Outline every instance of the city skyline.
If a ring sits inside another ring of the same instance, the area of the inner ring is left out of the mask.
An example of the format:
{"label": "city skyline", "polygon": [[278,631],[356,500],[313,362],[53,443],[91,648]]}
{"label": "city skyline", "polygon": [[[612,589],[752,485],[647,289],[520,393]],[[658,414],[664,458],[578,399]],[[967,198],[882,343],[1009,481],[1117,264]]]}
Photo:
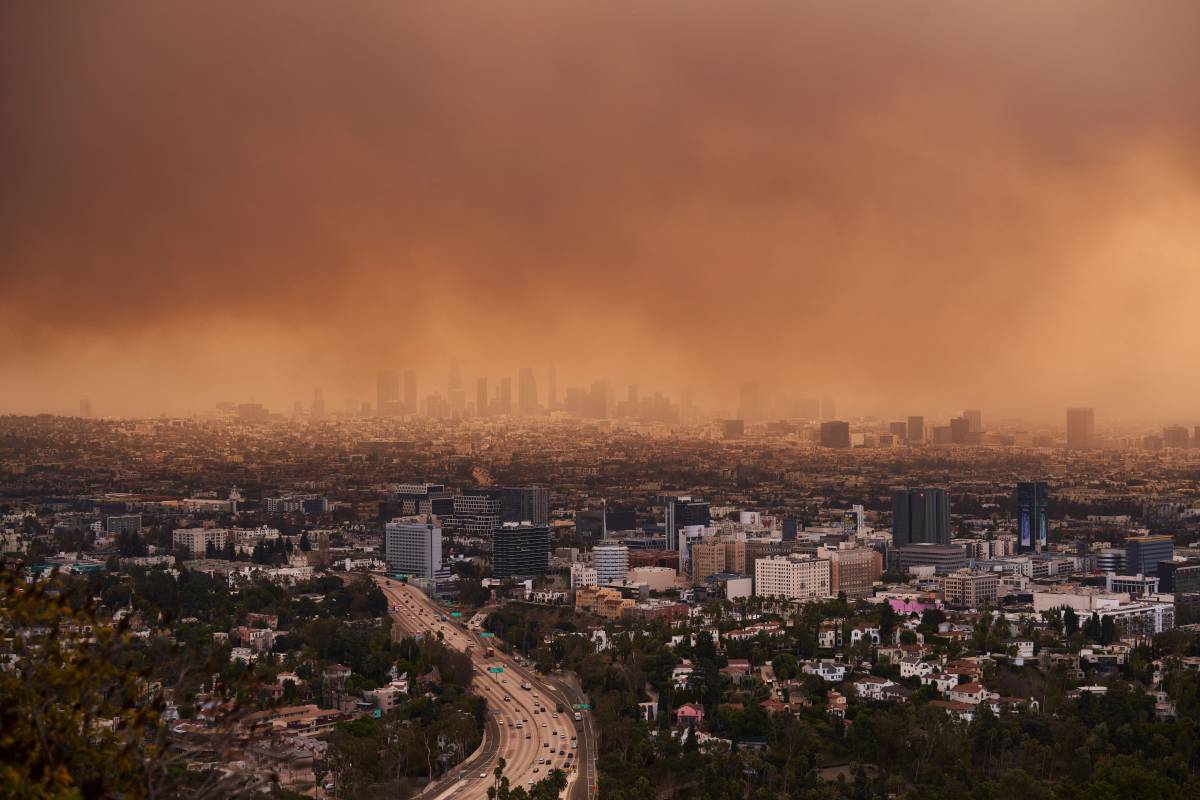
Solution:
{"label": "city skyline", "polygon": [[487,3],[450,8],[336,7],[298,2],[284,18],[265,9],[85,8],[66,16],[33,4],[5,8],[4,168],[0,286],[12,302],[0,322],[1,412],[71,411],[86,396],[101,414],[179,413],[242,397],[284,408],[321,385],[332,408],[346,396],[370,399],[374,372],[389,365],[432,376],[459,362],[466,374],[556,363],[562,387],[584,375],[693,394],[698,405],[735,408],[740,383],[836,397],[845,414],[987,408],[994,414],[1057,417],[1064,406],[1095,405],[1109,418],[1188,418],[1200,381],[1187,367],[1200,353],[1190,299],[1200,287],[1197,234],[1200,10],[1188,3],[1133,11],[1116,4],[1062,3],[1030,10],[983,2],[953,4],[930,19],[884,2],[818,9],[765,3],[705,6],[670,1],[653,8],[536,3],[502,12]]}

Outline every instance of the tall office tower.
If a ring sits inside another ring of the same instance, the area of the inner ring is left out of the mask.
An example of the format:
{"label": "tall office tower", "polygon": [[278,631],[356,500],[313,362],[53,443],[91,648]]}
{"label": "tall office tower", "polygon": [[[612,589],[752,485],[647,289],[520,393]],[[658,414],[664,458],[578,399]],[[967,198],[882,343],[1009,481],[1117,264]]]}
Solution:
{"label": "tall office tower", "polygon": [[960,445],[968,443],[970,430],[970,421],[965,417],[957,417],[950,420],[950,426],[951,443]]}
{"label": "tall office tower", "polygon": [[1094,409],[1087,407],[1068,408],[1066,414],[1067,436],[1067,447],[1071,449],[1087,449],[1094,446]]}
{"label": "tall office tower", "polygon": [[525,367],[520,369],[518,379],[518,408],[521,416],[533,416],[537,414],[537,396],[536,381],[531,368]]}
{"label": "tall office tower", "polygon": [[635,384],[630,384],[627,388],[627,399],[626,401],[630,409],[635,413],[639,403],[639,387]]}
{"label": "tall office tower", "polygon": [[557,384],[557,374],[555,365],[548,366],[547,383],[547,412],[556,410],[558,405]]}
{"label": "tall office tower", "polygon": [[937,488],[919,488],[897,493],[893,501],[893,546],[898,547],[914,544],[927,544],[950,545],[950,515],[948,495],[945,490]]}
{"label": "tall office tower", "polygon": [[608,543],[596,545],[593,549],[593,556],[598,584],[602,586],[615,581],[624,581],[627,577],[629,566],[629,548],[623,544]]}
{"label": "tall office tower", "polygon": [[820,432],[820,445],[828,448],[845,449],[850,448],[850,431],[848,422],[834,420],[821,423]]}
{"label": "tall office tower", "polygon": [[488,402],[489,402],[487,381],[486,377],[477,378],[476,387],[476,414],[480,417],[486,417],[489,413]]}
{"label": "tall office tower", "polygon": [[900,421],[889,423],[889,432],[895,437],[898,442],[907,440],[907,423]]}
{"label": "tall office tower", "polygon": [[404,413],[412,415],[416,415],[418,409],[416,376],[414,370],[405,370],[403,374],[404,384]]}
{"label": "tall office tower", "polygon": [[398,517],[421,515],[433,515],[439,517],[451,518],[455,511],[455,492],[446,489],[445,484],[419,483],[397,484],[393,494],[379,503],[379,518],[384,521]]}
{"label": "tall office tower", "polygon": [[782,523],[782,541],[794,541],[797,539],[798,525],[797,519],[793,516],[785,516]]}
{"label": "tall office tower", "polygon": [[529,522],[535,525],[549,525],[549,493],[547,488],[538,486],[526,486],[524,487],[491,487],[482,489],[468,490],[492,497],[500,502],[500,518],[502,522]]}
{"label": "tall office tower", "polygon": [[583,416],[598,419],[605,419],[610,417],[612,409],[612,393],[611,386],[608,380],[594,381],[591,387]]}
{"label": "tall office tower", "polygon": [[414,516],[390,521],[385,526],[385,559],[390,571],[432,580],[442,564],[442,532],[436,516]]}
{"label": "tall office tower", "polygon": [[910,444],[920,444],[925,442],[925,421],[923,416],[908,416],[907,424],[906,438]]}
{"label": "tall office tower", "polygon": [[1186,427],[1177,425],[1165,427],[1163,430],[1162,436],[1165,447],[1170,448],[1184,449],[1189,447],[1189,433]]}
{"label": "tall office tower", "polygon": [[971,434],[982,433],[983,429],[982,422],[982,412],[978,409],[968,409],[963,411],[962,416],[968,421],[969,431]]}
{"label": "tall office tower", "polygon": [[396,416],[401,413],[400,398],[400,384],[398,374],[393,371],[380,371],[377,376],[377,392],[376,415],[382,417]]}
{"label": "tall office tower", "polygon": [[313,399],[310,410],[310,417],[314,420],[321,420],[325,418],[326,409],[322,389],[315,387]]}
{"label": "tall office tower", "polygon": [[1159,562],[1172,560],[1174,553],[1173,537],[1167,535],[1152,535],[1125,538],[1125,568],[1128,574],[1158,576]]}
{"label": "tall office tower", "polygon": [[461,536],[471,539],[479,539],[481,544],[487,542],[495,529],[502,524],[503,503],[500,499],[478,490],[472,490],[453,497],[453,528]]}
{"label": "tall office tower", "polygon": [[86,419],[91,418],[92,414],[92,404],[90,399],[81,399],[79,403],[79,416]]}
{"label": "tall office tower", "polygon": [[457,362],[453,362],[450,369],[447,386],[447,406],[450,416],[460,418],[465,415],[466,399],[466,393],[462,385],[461,368]]}
{"label": "tall office tower", "polygon": [[549,527],[519,523],[505,523],[493,530],[493,576],[497,578],[520,577],[530,577],[544,574],[548,571],[549,551]]}
{"label": "tall office tower", "polygon": [[828,553],[831,564],[831,593],[836,594],[840,593],[851,599],[868,597],[873,594],[874,584],[882,575],[883,567],[883,556],[874,549],[863,547],[833,550]]}
{"label": "tall office tower", "polygon": [[500,379],[498,403],[498,413],[503,416],[511,416],[513,411],[512,394],[512,381],[510,377],[503,377]]}
{"label": "tall office tower", "polygon": [[739,388],[739,403],[737,411],[737,417],[748,422],[760,421],[766,417],[764,398],[757,383],[744,383]]}
{"label": "tall office tower", "polygon": [[664,525],[666,540],[666,550],[671,551],[679,550],[681,541],[680,530],[692,526],[707,526],[711,520],[709,503],[689,496],[669,497],[664,497]]}
{"label": "tall office tower", "polygon": [[820,401],[820,418],[823,420],[834,420],[836,417],[836,405],[834,399],[828,396],[823,396]]}
{"label": "tall office tower", "polygon": [[1018,548],[1021,553],[1042,552],[1047,549],[1048,533],[1048,485],[1044,482],[1018,482],[1017,490]]}

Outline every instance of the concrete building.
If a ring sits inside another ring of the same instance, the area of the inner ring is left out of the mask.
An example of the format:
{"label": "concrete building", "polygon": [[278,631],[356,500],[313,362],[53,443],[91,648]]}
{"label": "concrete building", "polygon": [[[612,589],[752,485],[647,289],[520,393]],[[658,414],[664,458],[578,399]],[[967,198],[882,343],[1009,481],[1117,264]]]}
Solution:
{"label": "concrete building", "polygon": [[791,555],[784,557],[771,557],[755,561],[755,594],[759,596],[776,597],[792,600],[818,600],[831,596],[831,561],[827,559],[810,556]]}
{"label": "concrete building", "polygon": [[519,577],[527,577],[546,574],[549,563],[549,527],[518,523],[504,523],[493,531],[493,575],[498,578]]}
{"label": "concrete building", "polygon": [[189,528],[187,529],[174,529],[172,539],[173,547],[177,550],[182,548],[187,550],[195,557],[204,557],[210,544],[218,550],[222,548],[233,539],[232,530],[220,528]]}
{"label": "concrete building", "polygon": [[675,570],[667,567],[645,566],[632,568],[628,572],[628,582],[636,584],[645,584],[652,592],[664,592],[676,587],[677,574]]}
{"label": "concrete building", "polygon": [[898,571],[907,571],[914,567],[923,566],[933,566],[937,574],[946,574],[967,567],[966,553],[960,546],[919,543],[893,548],[889,553],[889,559]]}
{"label": "concrete building", "polygon": [[1071,449],[1088,449],[1095,446],[1094,409],[1086,407],[1067,408],[1066,416],[1067,438],[1067,447]]}
{"label": "concrete building", "polygon": [[955,571],[941,578],[944,600],[949,605],[972,609],[978,609],[996,602],[1000,580],[999,574],[992,572],[977,572],[965,569]]}
{"label": "concrete building", "polygon": [[1158,575],[1159,562],[1169,561],[1173,558],[1174,548],[1173,537],[1164,535],[1128,537],[1125,541],[1125,571],[1129,574]]}
{"label": "concrete building", "polygon": [[898,493],[893,498],[893,544],[897,547],[920,543],[942,545],[948,545],[950,538],[950,507],[947,492],[939,488],[917,488]]}
{"label": "concrete building", "polygon": [[725,572],[741,574],[746,574],[746,541],[724,538],[716,538],[698,542],[691,547],[692,585],[701,585],[712,575]]}
{"label": "concrete building", "polygon": [[616,581],[624,581],[627,577],[629,566],[629,550],[626,545],[609,543],[597,545],[593,550],[593,557],[597,583],[603,585]]}
{"label": "concrete building", "polygon": [[1168,593],[1200,593],[1200,559],[1189,559],[1185,561],[1164,561],[1159,563],[1158,574],[1162,591]]}
{"label": "concrete building", "polygon": [[849,449],[851,445],[849,423],[845,421],[831,420],[820,424],[820,443],[823,447],[835,449]]}
{"label": "concrete building", "polygon": [[882,555],[875,549],[863,547],[827,551],[831,566],[831,588],[833,594],[843,594],[848,598],[859,598],[871,596],[874,584],[881,576],[883,569]]}
{"label": "concrete building", "polygon": [[597,572],[595,568],[579,562],[571,563],[570,572],[570,585],[572,589],[577,589],[583,587],[596,587],[598,584],[598,579]]}
{"label": "concrete building", "polygon": [[415,516],[390,521],[385,527],[385,558],[389,571],[432,580],[442,565],[442,530],[436,516]]}

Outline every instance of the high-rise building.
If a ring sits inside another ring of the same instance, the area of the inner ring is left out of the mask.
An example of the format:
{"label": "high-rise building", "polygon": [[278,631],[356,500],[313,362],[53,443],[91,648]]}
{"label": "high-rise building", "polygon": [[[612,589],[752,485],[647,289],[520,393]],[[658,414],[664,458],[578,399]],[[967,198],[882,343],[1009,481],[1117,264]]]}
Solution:
{"label": "high-rise building", "polygon": [[1140,575],[1157,576],[1160,562],[1173,559],[1174,549],[1173,539],[1170,535],[1131,536],[1125,539],[1125,571],[1131,575]]}
{"label": "high-rise building", "polygon": [[925,421],[923,416],[918,415],[908,416],[906,435],[907,441],[911,444],[920,444],[925,442]]}
{"label": "high-rise building", "polygon": [[513,412],[512,389],[512,382],[511,378],[506,376],[500,379],[498,403],[497,412],[502,416],[511,416]]}
{"label": "high-rise building", "polygon": [[395,416],[401,413],[400,398],[400,384],[398,374],[393,371],[380,371],[377,376],[377,391],[376,412],[377,416],[386,417]]}
{"label": "high-rise building", "polygon": [[795,516],[785,516],[782,522],[782,533],[781,535],[782,541],[796,541],[798,529],[798,522]]}
{"label": "high-rise building", "polygon": [[437,518],[432,516],[415,516],[393,520],[385,525],[385,559],[390,571],[429,579],[433,578],[442,565],[442,531]]}
{"label": "high-rise building", "polygon": [[743,383],[739,389],[739,403],[737,413],[737,417],[748,422],[756,422],[765,418],[765,406],[759,385],[755,383]]}
{"label": "high-rise building", "polygon": [[1160,562],[1158,569],[1161,590],[1166,593],[1175,594],[1192,594],[1200,592],[1200,559],[1189,559],[1185,561],[1176,561],[1172,560]]}
{"label": "high-rise building", "polygon": [[1163,430],[1162,436],[1165,448],[1185,449],[1189,447],[1189,433],[1186,427],[1178,425],[1165,427]]}
{"label": "high-rise building", "polygon": [[1067,447],[1071,449],[1088,449],[1094,447],[1095,442],[1094,423],[1094,409],[1086,407],[1067,408],[1066,416],[1067,436]]}
{"label": "high-rise building", "polygon": [[417,384],[415,372],[412,370],[405,370],[403,374],[404,384],[404,413],[412,415],[416,415],[418,410],[417,391]]}
{"label": "high-rise building", "polygon": [[968,421],[968,429],[970,433],[975,434],[982,433],[983,429],[982,422],[982,412],[978,409],[968,409],[963,411],[962,416]]}
{"label": "high-rise building", "polygon": [[629,548],[624,544],[607,543],[596,545],[593,549],[593,559],[598,585],[604,585],[616,581],[625,581],[629,568]]}
{"label": "high-rise building", "polygon": [[721,430],[723,439],[739,439],[744,437],[745,433],[745,421],[740,419],[721,420]]}
{"label": "high-rise building", "polygon": [[864,547],[828,551],[828,556],[831,562],[831,593],[842,594],[851,599],[867,597],[873,593],[874,583],[881,577],[883,569],[882,555],[876,550]]}
{"label": "high-rise building", "polygon": [[525,487],[491,487],[474,491],[493,497],[501,503],[501,521],[506,522],[529,522],[535,525],[549,525],[549,492],[547,488],[538,486],[527,486]]}
{"label": "high-rise building", "polygon": [[897,442],[907,441],[907,426],[906,422],[900,421],[897,421],[889,423],[889,431],[895,438]]}
{"label": "high-rise building", "polygon": [[965,417],[957,417],[950,420],[950,425],[951,443],[959,445],[968,444],[970,431],[970,421]]}
{"label": "high-rise building", "polygon": [[310,411],[310,417],[314,420],[323,420],[326,414],[325,403],[322,390],[319,387],[314,389],[314,395]]}
{"label": "high-rise building", "polygon": [[549,557],[549,527],[519,523],[504,523],[493,531],[493,575],[498,578],[530,577],[544,574],[548,571]]}
{"label": "high-rise building", "polygon": [[492,532],[502,524],[503,502],[494,496],[478,491],[469,491],[453,497],[453,528],[460,536],[485,542],[492,536]]}
{"label": "high-rise building", "polygon": [[950,540],[950,520],[949,499],[946,491],[938,488],[917,488],[898,493],[893,498],[893,545],[899,547],[914,544],[927,544],[948,545]]}
{"label": "high-rise building", "polygon": [[548,366],[547,385],[547,411],[550,412],[556,410],[558,406],[557,383],[557,373],[554,365]]}
{"label": "high-rise building", "polygon": [[820,443],[823,447],[841,449],[847,449],[851,447],[850,438],[849,422],[834,420],[820,423]]}
{"label": "high-rise building", "polygon": [[1048,485],[1044,482],[1020,482],[1017,486],[1017,510],[1018,546],[1019,552],[1042,552],[1047,548],[1048,534]]}
{"label": "high-rise building", "polygon": [[535,377],[531,368],[525,367],[519,370],[518,381],[518,407],[520,416],[534,416],[537,412],[537,393]]}
{"label": "high-rise building", "polygon": [[111,534],[128,533],[140,533],[142,526],[141,513],[135,514],[112,515],[104,517],[104,527],[106,531]]}
{"label": "high-rise building", "polygon": [[667,550],[680,550],[680,530],[692,526],[707,526],[711,520],[709,503],[687,496],[664,498],[664,514],[666,545]]}
{"label": "high-rise building", "polygon": [[831,562],[827,559],[793,554],[788,556],[775,556],[757,559],[754,563],[754,595],[804,601],[824,599],[831,596]]}
{"label": "high-rise building", "polygon": [[485,417],[489,415],[488,402],[489,404],[487,378],[481,377],[476,380],[476,415],[480,417]]}
{"label": "high-rise building", "polygon": [[979,609],[996,601],[999,587],[999,575],[994,572],[976,572],[966,569],[954,571],[942,578],[943,594],[946,602],[953,606],[974,609]]}

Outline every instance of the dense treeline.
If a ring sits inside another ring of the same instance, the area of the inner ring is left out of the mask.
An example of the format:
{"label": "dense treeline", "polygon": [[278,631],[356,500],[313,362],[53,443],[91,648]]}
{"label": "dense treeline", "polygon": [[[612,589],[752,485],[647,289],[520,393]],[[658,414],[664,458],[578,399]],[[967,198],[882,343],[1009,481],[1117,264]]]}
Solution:
{"label": "dense treeline", "polygon": [[[1142,800],[1200,797],[1200,676],[1174,668],[1175,656],[1197,654],[1196,638],[1178,631],[1162,635],[1150,646],[1136,648],[1120,671],[1104,678],[1108,694],[1072,699],[1065,671],[1001,665],[987,667],[987,683],[1009,696],[1042,698],[1043,712],[993,714],[984,708],[972,723],[955,719],[929,701],[939,697],[929,686],[914,690],[907,704],[852,703],[845,722],[827,713],[827,683],[799,673],[797,657],[814,654],[818,620],[848,610],[842,601],[831,602],[799,613],[788,649],[764,637],[726,644],[722,651],[706,632],[668,648],[673,630],[654,623],[637,632],[607,629],[613,646],[601,653],[583,636],[560,636],[543,645],[544,610],[526,622],[515,607],[493,622],[511,631],[534,630],[538,635],[527,652],[538,663],[561,664],[576,671],[592,703],[598,742],[601,797],[625,800],[645,797],[773,800],[777,798],[991,800],[1080,800],[1098,798]],[[768,714],[760,704],[771,696],[767,686],[754,679],[734,687],[719,671],[732,658],[747,658],[757,665],[773,660],[782,677],[797,677],[800,688],[794,699],[812,704],[796,713]],[[1155,659],[1162,659],[1168,672],[1161,688],[1177,706],[1175,720],[1156,716],[1155,697],[1147,692]],[[706,714],[701,735],[682,734],[671,722],[669,712],[686,701],[701,704]],[[985,615],[969,644],[992,647],[1008,633],[1004,620]],[[674,688],[670,672],[682,656],[691,660],[699,677],[685,688]],[[1078,626],[1069,639],[1080,642],[1111,639],[1115,632]],[[643,722],[638,703],[657,697],[658,720]],[[873,671],[896,678],[895,666],[880,664]],[[932,631],[940,620],[933,615],[922,628]]]}

